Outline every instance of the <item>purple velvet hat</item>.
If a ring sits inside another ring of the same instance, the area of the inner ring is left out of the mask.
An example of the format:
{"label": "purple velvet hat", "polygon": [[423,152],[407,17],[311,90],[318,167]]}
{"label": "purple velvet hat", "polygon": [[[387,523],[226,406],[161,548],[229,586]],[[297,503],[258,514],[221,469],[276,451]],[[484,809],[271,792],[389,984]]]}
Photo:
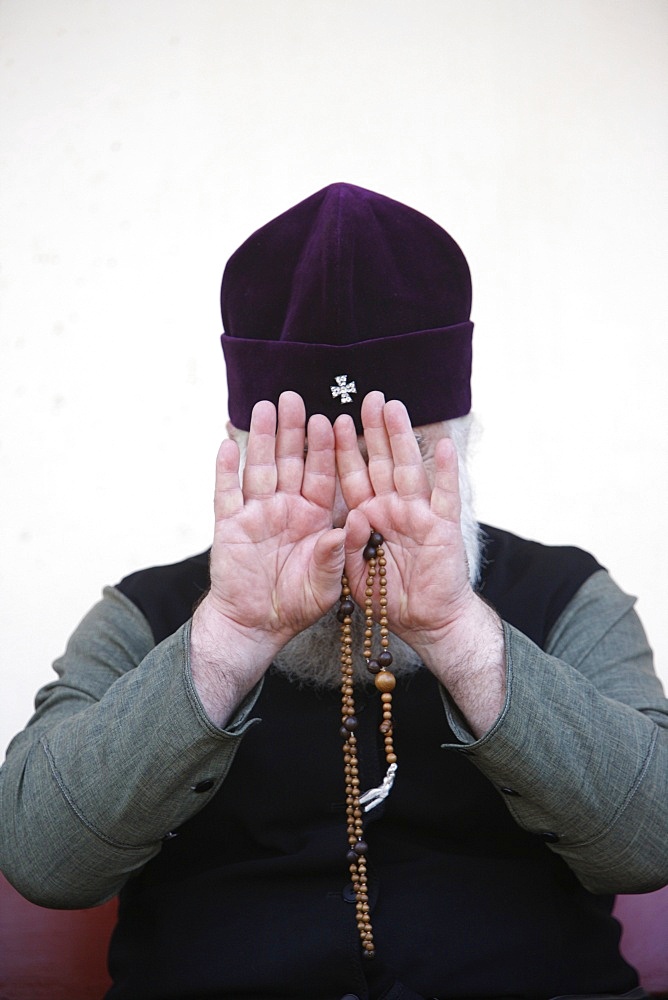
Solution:
{"label": "purple velvet hat", "polygon": [[308,414],[323,413],[333,421],[339,413],[350,412],[361,433],[360,408],[363,397],[375,388],[406,403],[414,427],[462,415],[470,410],[471,341],[473,325],[470,321],[471,276],[464,255],[452,238],[429,218],[403,204],[356,186],[339,183],[324,188],[259,229],[232,255],[224,271],[221,296],[230,421],[240,429],[249,429],[252,406],[261,398],[276,402],[281,392],[291,388],[304,398]]}

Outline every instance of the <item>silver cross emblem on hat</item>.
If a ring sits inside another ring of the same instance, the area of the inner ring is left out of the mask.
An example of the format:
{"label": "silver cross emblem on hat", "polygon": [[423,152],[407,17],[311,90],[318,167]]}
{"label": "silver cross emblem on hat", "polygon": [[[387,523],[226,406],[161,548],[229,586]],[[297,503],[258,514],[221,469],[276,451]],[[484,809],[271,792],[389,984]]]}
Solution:
{"label": "silver cross emblem on hat", "polygon": [[354,381],[348,382],[348,375],[340,375],[335,377],[336,385],[330,387],[333,399],[340,397],[341,404],[351,403],[353,400],[350,394],[358,392]]}

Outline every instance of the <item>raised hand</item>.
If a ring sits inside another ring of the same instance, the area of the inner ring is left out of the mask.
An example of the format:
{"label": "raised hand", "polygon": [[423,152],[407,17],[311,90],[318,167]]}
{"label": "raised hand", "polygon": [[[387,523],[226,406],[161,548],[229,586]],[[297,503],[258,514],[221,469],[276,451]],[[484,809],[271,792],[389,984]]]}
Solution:
{"label": "raised hand", "polygon": [[[338,599],[344,560],[344,530],[331,528],[336,478],[333,429],[325,416],[313,416],[308,423],[308,450],[305,455],[305,410],[300,396],[286,391],[279,400],[277,421],[275,406],[266,400],[253,409],[243,481],[239,477],[239,452],[234,441],[224,441],[219,450],[216,475],[214,539],[211,554],[211,590],[195,614],[191,641],[193,678],[209,712],[219,721],[262,675],[276,653],[287,641],[323,615]],[[213,711],[206,692],[216,700],[221,711]]]}
{"label": "raised hand", "polygon": [[460,507],[456,453],[452,442],[446,437],[427,442],[430,452],[426,466],[404,405],[396,400],[385,403],[381,392],[372,392],[362,403],[362,417],[368,464],[360,452],[353,423],[349,417],[340,417],[335,424],[338,469],[343,496],[350,511],[347,522],[346,571],[355,596],[361,597],[366,568],[360,554],[372,526],[385,536],[388,562],[389,612],[393,630],[408,640],[408,632],[416,642],[415,631],[422,633],[427,642],[429,632],[438,632],[447,627],[458,612],[472,597],[465,551],[459,524]]}
{"label": "raised hand", "polygon": [[503,704],[505,681],[502,631],[496,616],[472,591],[460,525],[460,503],[456,452],[452,440],[438,433],[438,427],[428,427],[427,457],[424,461],[404,405],[398,401],[385,402],[381,392],[369,393],[361,407],[368,464],[360,452],[353,422],[349,416],[338,417],[335,426],[337,467],[343,496],[350,512],[346,524],[346,572],[354,599],[363,604],[366,567],[361,554],[372,526],[384,536],[387,563],[388,615],[391,630],[407,642],[451,692],[476,734],[484,732],[497,716]]}
{"label": "raised hand", "polygon": [[280,396],[277,427],[274,406],[266,400],[257,404],[253,412],[242,484],[238,483],[236,444],[226,440],[219,451],[215,500],[215,529],[211,560],[211,595],[219,611],[244,627],[276,634],[280,646],[327,611],[338,597],[341,570],[343,531],[331,530],[335,483],[334,438],[329,420],[317,415],[310,420],[308,430],[308,451],[305,456],[304,406],[300,397],[291,391]]}

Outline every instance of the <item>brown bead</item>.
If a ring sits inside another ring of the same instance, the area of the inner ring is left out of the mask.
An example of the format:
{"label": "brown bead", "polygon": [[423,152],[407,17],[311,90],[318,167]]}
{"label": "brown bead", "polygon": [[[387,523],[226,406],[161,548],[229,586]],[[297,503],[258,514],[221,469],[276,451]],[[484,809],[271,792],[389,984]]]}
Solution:
{"label": "brown bead", "polygon": [[355,607],[353,601],[346,597],[341,603],[339,609],[342,612],[344,616],[350,616],[354,613]]}
{"label": "brown bead", "polygon": [[382,692],[391,692],[396,687],[396,679],[392,673],[386,671],[382,671],[376,675],[374,682],[377,689]]}
{"label": "brown bead", "polygon": [[[346,830],[349,848],[346,856],[356,902],[356,920],[363,954],[368,958],[373,958],[375,954],[368,896],[366,854],[367,846],[364,840],[364,815],[359,802],[360,785],[356,738],[353,730],[357,727],[353,681],[353,646],[351,618],[354,608],[347,579],[343,574],[338,618],[341,624],[341,702],[343,724],[341,730],[343,738],[346,804]],[[368,562],[363,610],[364,618],[364,637],[362,653],[368,669],[372,673],[381,698],[383,721],[379,729],[384,738],[385,756],[388,763],[396,761],[392,740],[392,692],[396,682],[394,676],[387,669],[393,660],[389,652],[390,634],[387,611],[386,558],[381,534],[373,530],[363,556]],[[378,638],[382,653],[375,656],[372,652],[376,631],[374,623],[374,606],[376,589],[380,591],[380,612],[378,626]]]}

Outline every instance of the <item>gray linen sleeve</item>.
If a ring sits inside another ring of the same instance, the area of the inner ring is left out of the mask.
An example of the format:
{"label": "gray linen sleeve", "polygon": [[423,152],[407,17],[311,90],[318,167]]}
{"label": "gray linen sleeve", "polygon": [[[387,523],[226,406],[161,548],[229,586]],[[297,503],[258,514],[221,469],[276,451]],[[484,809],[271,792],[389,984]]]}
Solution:
{"label": "gray linen sleeve", "polygon": [[39,691],[35,713],[25,730],[11,742],[0,776],[0,868],[23,894],[41,905],[66,908],[94,905],[112,897],[127,879],[160,850],[162,839],[205,805],[223,781],[246,729],[258,689],[244,701],[226,730],[220,730],[208,719],[192,683],[189,665],[189,622],[156,647],[149,626],[137,608],[118,590],[107,587],[102,601],[92,609],[71,637],[64,656],[53,665],[60,678]]}
{"label": "gray linen sleeve", "polygon": [[504,623],[509,688],[504,709],[491,729],[476,742],[444,692],[446,711],[458,742],[446,747],[466,755],[496,786],[519,825],[543,838],[551,849],[561,855],[589,890],[600,893],[646,892],[668,883],[668,703],[653,669],[652,655],[642,626],[633,608],[634,599],[623,593],[603,570],[587,581],[560,616],[543,651],[515,629]]}

